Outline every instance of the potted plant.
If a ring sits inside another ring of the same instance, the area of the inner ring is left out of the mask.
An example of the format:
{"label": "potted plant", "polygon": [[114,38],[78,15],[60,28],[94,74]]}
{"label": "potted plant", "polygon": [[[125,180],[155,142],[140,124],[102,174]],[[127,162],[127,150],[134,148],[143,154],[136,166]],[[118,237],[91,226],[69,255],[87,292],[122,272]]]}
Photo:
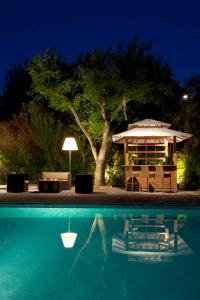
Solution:
{"label": "potted plant", "polygon": [[136,154],[133,152],[129,152],[129,165],[134,165],[135,163],[136,157],[137,159],[137,154]]}

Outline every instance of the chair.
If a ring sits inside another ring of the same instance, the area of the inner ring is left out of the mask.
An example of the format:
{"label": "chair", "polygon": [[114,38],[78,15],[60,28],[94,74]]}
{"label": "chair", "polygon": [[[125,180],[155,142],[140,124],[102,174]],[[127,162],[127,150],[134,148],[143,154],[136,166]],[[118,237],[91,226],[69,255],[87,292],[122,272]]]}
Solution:
{"label": "chair", "polygon": [[128,188],[130,185],[131,189],[132,192],[133,188],[133,181],[132,172],[132,168],[131,166],[127,166],[126,169],[126,179],[125,186],[126,184],[126,189],[128,192]]}
{"label": "chair", "polygon": [[161,180],[161,189],[163,193],[164,191],[164,178],[169,177],[170,177],[170,192],[171,190],[171,175],[167,173],[166,175],[165,171],[164,173],[163,166],[155,166],[156,170],[155,176],[156,180],[155,189],[156,192],[159,188],[158,187],[158,180]]}
{"label": "chair", "polygon": [[155,191],[158,191],[159,187],[158,189],[158,182],[161,181],[161,189],[163,193],[164,189],[164,177],[163,166],[155,166],[156,170],[155,177],[156,178]]}
{"label": "chair", "polygon": [[141,179],[145,178],[146,180],[146,188],[143,188],[143,186],[141,183],[141,189],[142,191],[146,191],[149,192],[149,178],[155,175],[151,174],[151,176],[149,172],[149,167],[146,165],[142,165],[141,168]]}
{"label": "chair", "polygon": [[[131,191],[133,191],[134,185],[134,178],[139,177],[140,177],[140,172],[135,172],[132,170],[132,166],[128,166],[127,168],[126,166],[126,190],[130,190],[128,189],[129,185],[131,187]],[[140,189],[140,184],[139,186],[139,191]]]}

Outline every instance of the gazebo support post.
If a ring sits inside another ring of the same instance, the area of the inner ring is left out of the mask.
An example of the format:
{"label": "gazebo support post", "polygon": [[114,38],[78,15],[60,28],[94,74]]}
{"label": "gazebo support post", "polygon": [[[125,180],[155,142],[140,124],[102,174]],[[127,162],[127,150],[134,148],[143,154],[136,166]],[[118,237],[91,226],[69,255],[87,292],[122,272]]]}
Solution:
{"label": "gazebo support post", "polygon": [[175,166],[177,161],[176,144],[176,136],[173,136],[173,160]]}
{"label": "gazebo support post", "polygon": [[125,139],[124,147],[125,161],[125,166],[129,165],[128,152],[128,139]]}
{"label": "gazebo support post", "polygon": [[165,156],[169,156],[169,148],[167,139],[164,140],[165,148]]}

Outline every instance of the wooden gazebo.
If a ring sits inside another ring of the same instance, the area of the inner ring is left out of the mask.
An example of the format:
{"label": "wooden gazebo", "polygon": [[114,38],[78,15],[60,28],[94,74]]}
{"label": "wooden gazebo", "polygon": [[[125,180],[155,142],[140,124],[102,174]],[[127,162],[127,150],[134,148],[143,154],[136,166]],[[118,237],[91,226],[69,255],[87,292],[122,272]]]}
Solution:
{"label": "wooden gazebo", "polygon": [[[177,182],[176,159],[177,158],[176,147],[177,143],[190,138],[192,135],[187,133],[176,131],[169,128],[171,124],[166,123],[150,119],[145,119],[143,120],[129,125],[127,131],[117,134],[113,136],[113,142],[124,144],[125,162],[125,181],[127,190],[130,182],[132,190],[139,188],[141,190],[152,190],[156,191],[159,190],[177,192]],[[132,175],[129,173],[131,168]],[[161,170],[160,174],[157,173]],[[143,173],[142,170],[146,170]]]}

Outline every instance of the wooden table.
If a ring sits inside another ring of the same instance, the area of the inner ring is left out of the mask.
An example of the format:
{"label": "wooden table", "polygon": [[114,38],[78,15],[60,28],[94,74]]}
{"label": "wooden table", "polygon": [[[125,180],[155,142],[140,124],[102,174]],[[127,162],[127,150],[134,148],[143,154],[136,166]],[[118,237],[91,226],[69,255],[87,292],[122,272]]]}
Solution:
{"label": "wooden table", "polygon": [[48,193],[56,193],[61,192],[62,188],[62,182],[57,180],[39,180],[38,185],[39,192]]}

